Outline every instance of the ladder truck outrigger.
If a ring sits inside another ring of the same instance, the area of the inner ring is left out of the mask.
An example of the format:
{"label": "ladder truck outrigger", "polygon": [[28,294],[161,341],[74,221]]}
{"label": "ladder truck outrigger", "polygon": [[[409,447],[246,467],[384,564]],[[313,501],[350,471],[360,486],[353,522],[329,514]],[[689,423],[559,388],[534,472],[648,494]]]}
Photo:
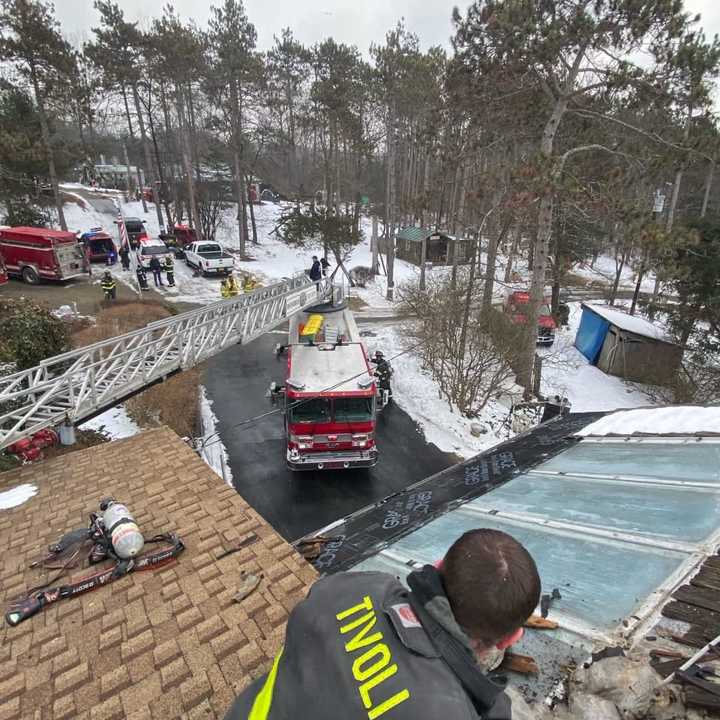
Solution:
{"label": "ladder truck outrigger", "polygon": [[376,378],[352,314],[345,306],[322,305],[299,312],[290,319],[288,345],[275,347],[277,354],[287,354],[287,369],[284,387],[271,386],[271,395],[283,398],[287,445],[286,454],[288,467],[293,470],[312,470],[368,468],[377,464],[378,452],[375,441],[376,415],[379,404]]}

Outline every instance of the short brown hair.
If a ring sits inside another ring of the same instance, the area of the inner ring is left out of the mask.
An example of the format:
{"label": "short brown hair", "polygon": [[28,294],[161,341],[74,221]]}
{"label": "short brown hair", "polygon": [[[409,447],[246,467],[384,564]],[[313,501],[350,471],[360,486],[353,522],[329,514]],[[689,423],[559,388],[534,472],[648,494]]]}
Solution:
{"label": "short brown hair", "polygon": [[535,609],[540,599],[541,585],[535,561],[523,545],[506,533],[491,529],[476,529],[464,533],[450,548],[445,556],[441,571],[446,593],[456,621],[471,638],[489,646],[510,635],[523,625]]}

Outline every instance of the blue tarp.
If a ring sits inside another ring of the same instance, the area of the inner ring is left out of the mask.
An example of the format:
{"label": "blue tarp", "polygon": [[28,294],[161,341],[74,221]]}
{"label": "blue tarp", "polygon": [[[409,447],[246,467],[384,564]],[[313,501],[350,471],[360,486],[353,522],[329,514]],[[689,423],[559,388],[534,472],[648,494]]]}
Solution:
{"label": "blue tarp", "polygon": [[583,306],[580,325],[576,334],[575,342],[575,346],[588,360],[591,364],[595,365],[599,357],[610,323],[605,319],[601,317],[585,306]]}

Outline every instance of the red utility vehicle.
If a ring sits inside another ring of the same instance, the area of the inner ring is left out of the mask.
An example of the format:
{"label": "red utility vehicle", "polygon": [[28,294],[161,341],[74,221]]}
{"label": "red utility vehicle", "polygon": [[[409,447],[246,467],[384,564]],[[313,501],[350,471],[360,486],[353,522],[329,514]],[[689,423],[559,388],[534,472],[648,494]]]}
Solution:
{"label": "red utility vehicle", "polygon": [[285,423],[287,438],[287,464],[293,470],[309,470],[367,468],[376,464],[378,456],[375,440],[377,386],[367,354],[351,312],[340,308],[322,315],[305,312],[297,313],[290,321],[287,370],[285,385]]}
{"label": "red utility vehicle", "polygon": [[[503,309],[509,316],[510,321],[516,325],[525,325],[527,322],[527,313],[530,300],[530,293],[526,291],[514,291],[509,294]],[[545,297],[541,306],[538,326],[537,343],[540,345],[552,345],[554,341],[557,327],[557,323],[551,311],[549,298]]]}
{"label": "red utility vehicle", "polygon": [[183,259],[185,248],[189,245],[197,241],[197,234],[195,229],[184,224],[176,223],[170,233],[161,233],[160,238],[174,253],[176,257]]}
{"label": "red utility vehicle", "polygon": [[36,284],[43,280],[66,280],[87,272],[87,264],[82,247],[73,233],[34,227],[15,227],[0,229],[0,251],[4,257],[7,271],[9,275],[20,277],[29,284]]}

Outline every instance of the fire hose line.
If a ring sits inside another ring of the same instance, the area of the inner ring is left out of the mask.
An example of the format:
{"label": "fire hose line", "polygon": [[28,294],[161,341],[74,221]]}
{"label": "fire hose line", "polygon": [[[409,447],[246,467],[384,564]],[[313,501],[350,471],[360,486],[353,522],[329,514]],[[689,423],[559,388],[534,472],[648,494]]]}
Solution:
{"label": "fire hose line", "polygon": [[[269,417],[283,412],[283,408],[277,408],[241,421],[230,426],[227,431],[252,425]],[[205,436],[193,438],[193,445],[196,450],[203,450],[219,442],[222,442],[218,431]],[[329,392],[366,374],[362,372],[344,379],[333,385],[323,389],[319,392]],[[424,344],[424,342],[420,342],[390,357],[388,363],[416,349]],[[315,398],[306,398],[292,403],[288,408],[293,409],[313,400]],[[208,441],[216,436],[218,436],[216,440]]]}

